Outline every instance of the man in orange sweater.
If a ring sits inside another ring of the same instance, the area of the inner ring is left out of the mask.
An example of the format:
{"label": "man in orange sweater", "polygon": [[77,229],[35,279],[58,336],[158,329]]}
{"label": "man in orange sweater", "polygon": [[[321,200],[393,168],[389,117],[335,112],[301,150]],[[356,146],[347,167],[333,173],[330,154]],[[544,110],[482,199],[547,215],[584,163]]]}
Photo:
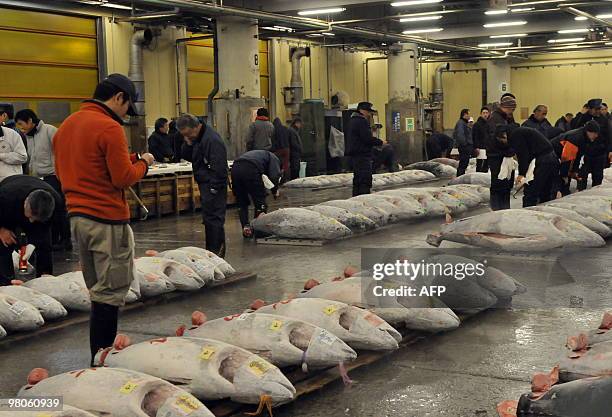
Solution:
{"label": "man in orange sweater", "polygon": [[133,278],[134,242],[133,233],[129,225],[130,214],[124,191],[145,176],[155,158],[150,154],[143,154],[140,160],[129,156],[127,140],[122,126],[125,115],[137,115],[133,102],[136,98],[136,88],[129,78],[119,74],[112,74],[97,86],[93,99],[83,102],[80,109],[65,120],[56,134],[53,142],[56,170],[66,197],[66,202],[71,224],[72,235],[77,241],[83,274],[90,293],[92,304],[90,323],[90,343],[93,365],[93,358],[99,349],[111,346],[116,335],[119,307],[123,305]]}

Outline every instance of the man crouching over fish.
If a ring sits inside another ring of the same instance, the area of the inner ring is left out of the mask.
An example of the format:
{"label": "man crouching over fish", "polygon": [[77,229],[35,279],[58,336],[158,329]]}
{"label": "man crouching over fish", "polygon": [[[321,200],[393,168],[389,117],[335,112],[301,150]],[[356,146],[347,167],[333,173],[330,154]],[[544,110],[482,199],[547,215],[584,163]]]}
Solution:
{"label": "man crouching over fish", "polygon": [[78,111],[66,119],[54,137],[54,147],[56,170],[66,197],[72,232],[78,244],[80,261],[85,281],[91,297],[90,342],[92,361],[98,350],[112,345],[116,335],[119,307],[123,305],[133,277],[134,253],[134,236],[129,224],[130,213],[124,191],[143,178],[154,161],[153,155],[146,153],[142,155],[142,159],[132,160],[128,152],[127,141],[122,126],[124,117],[137,115],[134,103],[137,98],[136,88],[129,78],[119,74],[111,74],[96,87],[93,100],[86,100]]}

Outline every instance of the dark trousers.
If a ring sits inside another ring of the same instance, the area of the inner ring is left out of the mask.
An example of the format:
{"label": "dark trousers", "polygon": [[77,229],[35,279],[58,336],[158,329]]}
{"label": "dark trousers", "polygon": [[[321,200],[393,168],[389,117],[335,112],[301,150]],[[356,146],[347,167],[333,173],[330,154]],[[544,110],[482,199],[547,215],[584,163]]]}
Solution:
{"label": "dark trousers", "polygon": [[300,164],[301,160],[300,158],[292,157],[290,160],[290,179],[294,179],[299,178]]}
{"label": "dark trousers", "polygon": [[524,187],[523,207],[529,207],[544,203],[552,200],[559,188],[558,182],[559,180],[560,167],[558,159],[555,153],[551,151],[550,153],[540,156],[536,158],[534,174],[534,179]]}
{"label": "dark trousers", "polygon": [[562,162],[560,165],[559,188],[560,193],[561,192],[562,196],[566,196],[570,194],[570,190],[571,180],[569,177],[570,161],[566,162]]}
{"label": "dark trousers", "polygon": [[[37,277],[43,274],[53,274],[51,234],[51,228],[49,224],[37,223],[33,223],[21,229],[17,228],[12,230],[18,237],[22,230],[26,235],[27,243],[33,244],[36,248],[30,260],[36,268]],[[12,258],[12,253],[19,250],[18,246],[12,246],[6,247],[0,243],[0,285],[9,285],[11,279],[15,279],[15,273]]]}
{"label": "dark trousers", "polygon": [[92,360],[91,361],[91,366],[94,366],[94,359],[96,354],[100,349],[104,349],[113,345],[117,332],[119,307],[107,304],[92,302],[90,317],[90,348]]}
{"label": "dark trousers", "polygon": [[489,167],[488,166],[488,160],[486,159],[477,159],[476,164],[476,171],[479,172],[485,173],[488,172]]}
{"label": "dark trousers", "polygon": [[498,177],[503,159],[503,157],[490,157],[488,161],[491,172],[490,201],[490,208],[494,211],[509,209],[510,205],[511,192],[514,182],[514,175],[513,173],[510,179],[503,180],[499,180]]}
{"label": "dark trousers", "polygon": [[223,187],[219,189],[212,189],[206,184],[199,184],[201,196],[203,223],[205,227],[205,231],[206,249],[222,257],[225,257],[225,232],[224,228],[227,199],[227,188]]}
{"label": "dark trousers", "polygon": [[371,193],[373,170],[373,166],[372,157],[366,156],[355,156],[351,158],[353,173],[353,190],[352,195],[355,196]]}
{"label": "dark trousers", "polygon": [[589,174],[591,174],[592,180],[592,186],[594,187],[602,184],[604,175],[603,172],[606,167],[608,162],[607,155],[591,156],[585,155],[583,164],[579,172],[580,179],[578,182],[578,190],[581,191],[587,189],[587,182]]}
{"label": "dark trousers", "polygon": [[252,201],[254,208],[254,218],[258,217],[262,213],[267,213],[266,197],[267,191],[261,178],[261,174],[255,166],[247,161],[236,161],[233,165],[231,170],[232,186],[232,190],[236,198],[239,209],[240,222],[243,228],[250,223],[248,210]]}
{"label": "dark trousers", "polygon": [[52,175],[50,176],[43,177],[43,181],[50,185],[62,198],[62,203],[60,207],[56,207],[52,224],[52,243],[69,242],[71,239],[70,226],[65,203],[65,197],[62,191],[61,184],[56,175]]}
{"label": "dark trousers", "polygon": [[279,159],[281,163],[281,168],[283,172],[281,182],[283,183],[287,181],[290,176],[290,152],[289,148],[277,149],[274,153]]}
{"label": "dark trousers", "polygon": [[469,161],[472,155],[473,151],[474,150],[470,147],[466,147],[464,148],[462,147],[458,149],[459,151],[459,165],[457,169],[457,177],[464,175],[467,168],[469,164]]}

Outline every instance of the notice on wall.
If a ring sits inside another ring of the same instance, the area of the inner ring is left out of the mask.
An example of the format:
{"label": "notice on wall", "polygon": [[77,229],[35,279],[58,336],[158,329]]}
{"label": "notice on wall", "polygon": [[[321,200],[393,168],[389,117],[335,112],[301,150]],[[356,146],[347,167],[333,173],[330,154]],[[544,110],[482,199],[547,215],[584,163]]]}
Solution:
{"label": "notice on wall", "polygon": [[400,132],[401,130],[401,121],[400,112],[392,112],[392,131],[395,132]]}
{"label": "notice on wall", "polygon": [[406,131],[409,132],[414,132],[415,130],[415,118],[411,118],[406,118]]}

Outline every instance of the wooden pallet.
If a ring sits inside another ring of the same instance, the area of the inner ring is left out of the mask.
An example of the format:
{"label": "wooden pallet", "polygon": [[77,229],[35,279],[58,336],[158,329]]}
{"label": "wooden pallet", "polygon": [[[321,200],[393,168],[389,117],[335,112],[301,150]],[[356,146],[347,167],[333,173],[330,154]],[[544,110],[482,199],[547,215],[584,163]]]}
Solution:
{"label": "wooden pallet", "polygon": [[[232,275],[222,281],[212,283],[198,291],[192,292],[181,292],[177,291],[161,295],[126,305],[121,308],[122,312],[135,310],[163,303],[186,298],[192,295],[201,293],[213,288],[223,287],[256,278],[257,274],[249,272],[240,272]],[[4,347],[62,329],[68,328],[74,325],[85,323],[89,321],[89,313],[81,312],[71,313],[66,318],[59,320],[47,323],[42,327],[34,331],[28,332],[11,334],[0,340],[0,347]]]}

